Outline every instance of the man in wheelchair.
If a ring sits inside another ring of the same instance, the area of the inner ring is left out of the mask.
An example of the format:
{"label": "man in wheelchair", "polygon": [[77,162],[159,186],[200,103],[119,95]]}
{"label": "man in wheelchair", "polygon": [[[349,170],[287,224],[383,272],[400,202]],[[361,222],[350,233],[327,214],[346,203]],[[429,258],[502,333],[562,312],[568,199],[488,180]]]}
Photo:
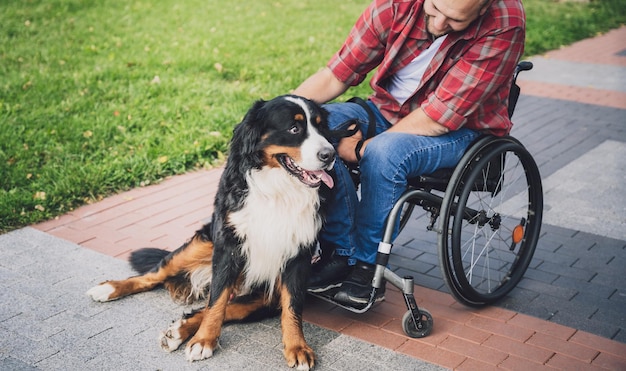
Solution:
{"label": "man in wheelchair", "polygon": [[[523,53],[525,34],[525,14],[520,0],[374,0],[360,16],[344,44],[324,68],[305,80],[294,92],[321,103],[332,101],[352,86],[360,84],[370,72],[377,68],[370,82],[373,93],[364,105],[351,102],[326,104],[331,129],[346,130],[359,126],[354,134],[336,141],[338,156],[346,163],[358,163],[360,170],[360,201],[347,166],[334,166],[335,185],[328,201],[325,224],[318,238],[323,252],[321,261],[314,266],[309,284],[309,291],[320,293],[339,287],[334,297],[335,301],[356,308],[364,306],[369,300],[378,246],[388,213],[407,187],[407,179],[456,165],[469,145],[483,132],[504,137],[512,127],[507,110],[508,95],[516,65]],[[384,299],[384,285],[377,292],[376,300]]]}

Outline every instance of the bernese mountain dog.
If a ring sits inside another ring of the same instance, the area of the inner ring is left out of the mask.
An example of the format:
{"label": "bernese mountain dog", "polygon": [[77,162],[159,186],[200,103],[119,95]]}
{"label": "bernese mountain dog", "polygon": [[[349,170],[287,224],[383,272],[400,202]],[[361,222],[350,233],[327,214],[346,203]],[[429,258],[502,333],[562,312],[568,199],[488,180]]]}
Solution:
{"label": "bernese mountain dog", "polygon": [[333,181],[328,172],[334,165],[336,152],[328,140],[327,112],[318,104],[298,96],[286,95],[267,101],[257,101],[234,130],[228,158],[217,190],[212,220],[201,228],[189,241],[173,252],[152,248],[137,249],[130,257],[131,266],[141,275],[118,281],[106,281],[88,290],[87,294],[95,301],[106,302],[164,285],[174,299],[190,302],[208,296],[208,304],[170,325],[160,336],[160,346],[167,351],[173,351],[187,340],[185,352],[187,360],[194,361],[211,357],[217,346],[223,323],[254,318],[271,313],[280,314],[285,357],[288,365],[303,370],[313,368],[315,361],[314,352],[305,340],[302,328],[302,315],[306,294],[308,276],[317,236],[322,224],[319,189],[321,185],[332,189]]}

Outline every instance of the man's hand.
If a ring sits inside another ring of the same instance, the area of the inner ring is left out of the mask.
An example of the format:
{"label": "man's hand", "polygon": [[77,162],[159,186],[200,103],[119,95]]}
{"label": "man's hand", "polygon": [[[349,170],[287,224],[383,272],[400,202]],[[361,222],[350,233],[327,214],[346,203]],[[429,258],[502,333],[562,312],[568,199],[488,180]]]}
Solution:
{"label": "man's hand", "polygon": [[[421,108],[414,111],[394,125],[387,129],[387,132],[395,132],[426,136],[438,136],[448,133],[449,129],[428,117]],[[345,161],[357,164],[358,160],[355,151],[357,145],[363,138],[363,134],[358,130],[354,135],[342,139],[339,143],[337,150],[340,157]],[[368,143],[372,138],[365,140],[358,155],[362,156]],[[348,129],[354,129],[354,125]]]}
{"label": "man's hand", "polygon": [[[359,141],[363,139],[363,135],[359,129],[352,136],[341,139],[337,147],[337,152],[340,158],[347,162],[352,163],[357,163],[358,161],[355,152],[356,147]],[[361,148],[360,155],[362,155],[365,147],[365,143]],[[355,128],[354,124],[347,129],[351,130]]]}
{"label": "man's hand", "polygon": [[402,119],[386,131],[391,132],[399,132],[427,136],[437,136],[445,134],[449,132],[449,129],[427,116],[421,108],[418,108]]}

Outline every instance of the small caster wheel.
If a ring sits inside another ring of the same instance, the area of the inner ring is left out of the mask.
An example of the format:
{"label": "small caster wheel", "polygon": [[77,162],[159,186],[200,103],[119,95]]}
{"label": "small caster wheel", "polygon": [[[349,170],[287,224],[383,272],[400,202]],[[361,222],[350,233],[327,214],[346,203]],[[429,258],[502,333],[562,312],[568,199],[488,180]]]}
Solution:
{"label": "small caster wheel", "polygon": [[420,315],[421,315],[419,328],[417,327],[415,322],[412,317],[411,310],[409,310],[403,315],[402,322],[402,326],[404,331],[409,337],[416,338],[421,338],[429,335],[433,328],[433,318],[430,312],[424,309],[419,309]]}

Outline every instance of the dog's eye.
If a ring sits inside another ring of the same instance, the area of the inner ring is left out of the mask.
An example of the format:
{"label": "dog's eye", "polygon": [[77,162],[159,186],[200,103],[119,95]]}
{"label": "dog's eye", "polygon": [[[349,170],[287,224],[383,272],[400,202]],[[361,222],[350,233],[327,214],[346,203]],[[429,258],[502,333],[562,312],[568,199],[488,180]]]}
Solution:
{"label": "dog's eye", "polygon": [[299,125],[295,124],[291,126],[288,131],[289,133],[294,135],[299,134],[302,130],[302,129]]}

